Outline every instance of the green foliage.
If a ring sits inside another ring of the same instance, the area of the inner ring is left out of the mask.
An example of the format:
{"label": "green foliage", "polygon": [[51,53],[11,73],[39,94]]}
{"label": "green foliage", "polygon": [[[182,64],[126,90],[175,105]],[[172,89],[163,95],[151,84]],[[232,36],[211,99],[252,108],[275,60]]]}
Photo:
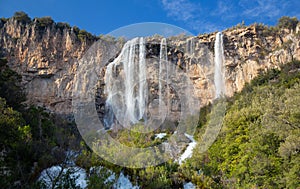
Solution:
{"label": "green foliage", "polygon": [[90,33],[85,30],[79,30],[78,34],[78,38],[82,41],[91,40],[95,38],[95,36],[94,36]]}
{"label": "green foliage", "polygon": [[22,90],[21,83],[21,76],[19,75],[15,72],[8,68],[7,64],[6,66],[7,61],[5,58],[1,58],[0,61],[0,97],[5,98],[8,105],[13,107],[13,108],[18,110],[22,107],[21,103],[25,100],[25,96]]}
{"label": "green foliage", "polygon": [[9,107],[7,107],[5,99],[1,98],[0,99],[0,109],[1,115],[0,113],[1,136],[1,140],[0,144],[2,148],[1,149],[5,147],[12,147],[15,145],[12,143],[8,143],[8,141],[17,141],[21,139],[20,131],[23,129],[19,129],[22,125],[23,127],[25,123],[21,116],[22,115],[18,112]]}
{"label": "green foliage", "polygon": [[170,177],[172,173],[168,172],[167,167],[163,166],[158,166],[156,167],[148,167],[143,170],[140,171],[138,177],[139,175],[141,186],[141,187],[146,188],[172,188],[172,181],[170,178]]}
{"label": "green foliage", "polygon": [[292,17],[285,16],[281,17],[278,21],[277,25],[279,28],[283,28],[291,30],[295,30],[298,23],[299,22],[297,18],[296,17]]}
{"label": "green foliage", "polygon": [[69,29],[72,27],[67,23],[61,22],[57,22],[59,23],[56,23],[56,27],[62,30],[66,29],[65,28]]}
{"label": "green foliage", "polygon": [[30,23],[31,21],[31,19],[25,12],[21,11],[19,12],[15,12],[13,18],[18,21],[24,23]]}
{"label": "green foliage", "polygon": [[36,18],[35,19],[36,22],[38,27],[43,28],[48,27],[46,26],[51,26],[54,22],[52,18],[47,16],[46,17]]}
{"label": "green foliage", "polygon": [[106,189],[112,188],[114,180],[113,179],[109,179],[109,177],[113,174],[111,170],[105,169],[107,168],[100,166],[102,167],[94,168],[93,167],[92,172],[90,176],[89,175],[88,188],[93,189],[97,189],[101,188]]}
{"label": "green foliage", "polygon": [[0,21],[3,23],[7,22],[9,20],[6,18],[2,17],[1,19],[0,17]]}
{"label": "green foliage", "polygon": [[[70,147],[76,150],[76,139],[78,136],[75,137],[73,131],[68,131],[69,125],[64,125],[64,123],[57,124],[62,120],[58,120],[54,117],[52,117],[41,109],[32,107],[21,113],[16,111],[9,107],[7,107],[4,99],[0,98],[0,146],[4,153],[0,159],[0,166],[1,170],[5,168],[7,174],[5,176],[0,182],[1,186],[5,188],[11,188],[10,184],[16,181],[20,181],[22,184],[29,185],[34,184],[33,182],[39,174],[40,170],[44,169],[54,164],[61,164],[65,159],[65,150]],[[72,183],[70,179],[74,179],[65,175],[60,178],[66,181],[60,188],[65,188],[66,184]],[[34,161],[38,163],[33,170]]]}
{"label": "green foliage", "polygon": [[[144,148],[156,145],[162,142],[165,139],[153,139],[155,138],[155,134],[154,132],[142,133],[145,132],[145,126],[142,124],[140,123],[133,126],[132,125],[132,129],[128,130],[129,129],[117,130],[119,131],[115,133],[111,133],[112,137],[114,138],[121,143],[126,145],[127,146],[135,147]],[[139,131],[143,130],[142,131],[142,132]]]}
{"label": "green foliage", "polygon": [[28,155],[27,149],[27,144],[29,144],[31,139],[30,130],[29,126],[26,126],[24,121],[20,113],[14,110],[10,107],[7,107],[5,100],[2,98],[0,98],[0,147],[1,151],[0,160],[0,166],[1,170],[0,173],[2,178],[0,181],[1,187],[7,188],[11,187],[11,183],[17,178],[21,179],[27,176],[23,173],[29,168],[27,163],[19,164],[20,160],[26,159],[24,156]]}
{"label": "green foliage", "polygon": [[[300,89],[300,61],[295,61],[284,65],[278,70],[269,70],[255,79],[240,93],[235,95],[234,100],[227,111],[224,119],[223,128],[217,140],[206,153],[202,154],[198,153],[196,147],[192,157],[185,166],[192,170],[201,170],[202,181],[207,187],[222,188],[296,188],[300,185],[299,178],[299,166],[300,148],[299,144],[300,124],[300,99],[299,95]],[[190,171],[188,175],[193,175],[193,171]]]}
{"label": "green foliage", "polygon": [[72,28],[75,34],[78,34],[80,30],[77,26],[73,26],[73,28]]}
{"label": "green foliage", "polygon": [[[279,30],[280,30],[278,26],[269,26],[261,24],[254,24],[254,25],[259,32],[257,32],[257,33],[262,35],[263,37],[274,36],[278,36],[280,34]],[[261,47],[263,47],[262,45]]]}
{"label": "green foliage", "polygon": [[[65,158],[65,151],[69,148],[75,149],[78,148],[80,139],[79,134],[74,123],[67,122],[66,120],[57,116],[47,113],[44,109],[36,107],[24,107],[20,104],[24,101],[25,97],[20,84],[21,78],[17,73],[9,69],[5,58],[0,58],[0,114],[0,144],[1,148],[0,161],[0,171],[1,177],[0,182],[0,186],[4,188],[18,188],[18,185],[11,185],[16,182],[29,188],[39,188],[42,187],[34,183],[41,170],[55,164],[59,164],[63,162]],[[37,163],[34,167],[35,161]]]}
{"label": "green foliage", "polygon": [[251,81],[251,85],[253,86],[257,86],[265,84],[267,84],[272,81],[277,79],[279,75],[280,71],[276,69],[269,69],[271,70],[267,70],[267,72],[263,73],[264,72],[260,71],[261,72],[256,78]]}

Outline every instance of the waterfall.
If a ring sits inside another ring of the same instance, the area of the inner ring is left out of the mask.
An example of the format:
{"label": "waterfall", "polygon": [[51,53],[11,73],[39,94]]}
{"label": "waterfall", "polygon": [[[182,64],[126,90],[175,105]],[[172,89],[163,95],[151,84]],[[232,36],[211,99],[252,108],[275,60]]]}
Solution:
{"label": "waterfall", "polygon": [[114,118],[113,110],[112,109],[111,105],[113,94],[112,96],[111,90],[108,85],[113,82],[113,64],[109,64],[106,69],[105,78],[106,83],[108,84],[106,88],[105,86],[105,91],[103,92],[107,94],[107,97],[105,107],[104,122],[104,126],[107,128],[109,128],[111,124],[112,125]]}
{"label": "waterfall", "polygon": [[186,69],[188,72],[192,64],[192,60],[194,56],[194,52],[195,46],[194,37],[193,37],[189,39],[188,38],[186,45],[186,55],[190,58],[190,62],[187,64],[186,65]]}
{"label": "waterfall", "polygon": [[[169,66],[167,60],[167,50],[166,39],[164,38],[161,39],[160,48],[159,65],[159,89],[158,93],[159,99],[159,115],[162,115],[163,103],[163,83],[168,80],[169,75]],[[164,77],[165,75],[163,72],[165,71],[166,69],[166,77]]]}
{"label": "waterfall", "polygon": [[[124,124],[135,124],[140,120],[144,118],[146,105],[148,97],[147,90],[148,92],[146,77],[147,79],[146,69],[145,42],[144,38],[135,38],[127,42],[126,42],[119,56],[111,63],[107,67],[105,74],[105,89],[104,91],[107,96],[106,103],[106,109],[104,119],[104,123],[106,127],[110,127],[113,123],[115,118],[120,122]],[[123,72],[122,77],[118,75],[121,70],[117,70],[117,67],[123,67]]]}
{"label": "waterfall", "polygon": [[190,57],[191,56],[194,54],[194,50],[195,46],[194,37],[193,37],[189,39],[188,38],[186,45],[187,53]]}
{"label": "waterfall", "polygon": [[139,110],[139,114],[138,116],[139,120],[143,118],[144,116],[146,106],[148,97],[148,93],[147,78],[147,74],[146,69],[147,69],[146,65],[145,48],[145,43],[144,38],[140,38],[139,45],[139,94],[138,98]]}
{"label": "waterfall", "polygon": [[[107,66],[105,74],[105,87],[104,92],[107,96],[105,109],[104,122],[106,128],[110,128],[116,119],[123,125],[128,126],[137,123],[141,120],[147,121],[146,117],[147,115],[148,95],[147,70],[146,57],[146,43],[144,38],[140,37],[141,38],[135,38],[125,43],[125,44],[121,52],[117,58]],[[166,86],[169,78],[170,66],[167,61],[167,47],[166,40],[164,37],[160,42],[158,82],[159,88],[158,93],[159,103],[158,107],[159,115],[165,110],[165,101],[167,102],[167,106],[169,106],[168,99],[165,98],[165,90],[169,90]]]}
{"label": "waterfall", "polygon": [[134,89],[134,85],[136,84],[136,80],[134,79],[138,78],[135,74],[135,61],[134,63],[135,57],[135,52],[136,48],[135,47],[137,43],[138,39],[139,38],[135,38],[128,42],[129,43],[128,48],[125,44],[126,51],[125,56],[123,63],[125,76],[125,92],[126,116],[131,122],[136,123],[138,120],[137,114],[135,110],[136,104],[135,104],[137,99],[135,98]]}
{"label": "waterfall", "polygon": [[218,98],[225,94],[225,71],[224,64],[225,62],[223,44],[223,36],[221,32],[218,32],[216,35],[215,45],[214,46],[215,56],[214,63],[215,61],[214,76],[214,81],[216,93],[215,92],[215,97]]}

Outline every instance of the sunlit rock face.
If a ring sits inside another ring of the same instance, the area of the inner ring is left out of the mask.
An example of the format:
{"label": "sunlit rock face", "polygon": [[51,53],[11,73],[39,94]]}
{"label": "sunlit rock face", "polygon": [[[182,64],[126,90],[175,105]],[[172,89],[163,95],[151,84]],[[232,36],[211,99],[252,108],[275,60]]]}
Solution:
{"label": "sunlit rock face", "polygon": [[[10,67],[22,75],[22,82],[27,95],[27,104],[32,104],[44,107],[53,112],[69,115],[71,114],[72,92],[73,80],[77,70],[77,62],[98,38],[89,35],[85,35],[76,28],[54,23],[53,22],[46,25],[42,25],[36,20],[26,24],[12,18],[0,21],[0,50],[1,56],[7,57]],[[298,30],[294,31],[284,30],[272,32],[258,25],[248,27],[228,29],[222,32],[222,36],[224,52],[225,78],[225,95],[231,96],[236,92],[242,90],[245,83],[251,81],[260,71],[272,68],[276,68],[281,64],[288,62],[294,59],[300,59],[300,47]],[[212,33],[191,37],[186,37],[180,36],[167,38],[166,41],[167,60],[183,70],[189,77],[194,87],[196,96],[200,99],[201,106],[211,102],[216,96],[215,80],[214,76],[215,68],[215,50],[216,33]],[[150,37],[146,46],[146,59],[160,55],[161,38]],[[100,57],[102,52],[112,49],[117,52],[121,52],[122,47],[112,43],[108,46],[99,50],[98,56]],[[96,102],[102,106],[106,101],[106,94],[97,94],[95,95],[98,96]],[[104,79],[105,75],[105,69],[103,73],[99,73],[99,80]],[[150,96],[154,99],[156,95],[154,91],[148,91]],[[174,109],[178,108],[175,101],[172,105]],[[153,78],[152,84],[154,88],[156,82]]]}

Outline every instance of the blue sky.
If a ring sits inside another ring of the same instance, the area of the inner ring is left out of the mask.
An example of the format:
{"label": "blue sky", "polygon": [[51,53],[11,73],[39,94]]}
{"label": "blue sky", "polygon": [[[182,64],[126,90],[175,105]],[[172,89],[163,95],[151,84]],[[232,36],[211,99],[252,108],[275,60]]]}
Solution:
{"label": "blue sky", "polygon": [[283,15],[300,17],[300,0],[219,0],[213,1],[197,0],[107,0],[109,1],[97,0],[74,1],[64,0],[0,0],[0,17],[11,17],[15,11],[24,11],[31,17],[51,16],[57,22],[68,22],[71,26],[75,25],[96,35],[109,33],[117,28],[136,23],[145,22],[161,22],[174,25],[184,29],[194,34],[202,33],[206,33],[227,28],[237,24],[244,20],[246,25],[256,22],[260,22],[269,25],[275,25],[277,21]]}

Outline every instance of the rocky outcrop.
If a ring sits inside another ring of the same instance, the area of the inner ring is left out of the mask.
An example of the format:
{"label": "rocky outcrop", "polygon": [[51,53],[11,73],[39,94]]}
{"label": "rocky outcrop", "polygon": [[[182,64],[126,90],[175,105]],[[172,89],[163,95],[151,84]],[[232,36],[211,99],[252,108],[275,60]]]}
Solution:
{"label": "rocky outcrop", "polygon": [[[224,42],[224,48],[226,72],[225,75],[226,79],[226,95],[231,96],[236,92],[241,91],[245,84],[245,83],[249,82],[262,71],[273,68],[277,68],[282,64],[289,62],[296,59],[300,60],[300,35],[290,30],[277,30],[259,25],[251,25],[253,26],[223,30]],[[198,95],[204,104],[213,99],[213,94],[215,93],[213,83],[214,59],[214,52],[213,52],[216,33],[210,33],[212,34],[201,35],[194,38],[187,39],[187,41],[192,41],[193,51],[193,56],[185,55],[185,60],[188,66],[187,71],[194,83]],[[181,44],[175,40],[175,44]],[[190,45],[191,42],[186,44]]]}
{"label": "rocky outcrop", "polygon": [[[25,23],[14,18],[0,20],[0,50],[1,56],[5,56],[8,60],[10,67],[22,75],[23,83],[27,96],[27,104],[33,104],[44,107],[56,113],[69,115],[72,111],[71,107],[73,79],[77,69],[77,62],[85,53],[90,46],[99,39],[75,27],[71,27],[66,24],[50,22],[44,23],[37,19]],[[279,67],[278,66],[294,59],[300,59],[299,24],[296,31],[284,30],[275,31],[270,28],[259,25],[253,25],[248,27],[234,28],[223,31],[224,48],[226,69],[226,95],[231,96],[236,92],[241,90],[246,82],[250,81],[262,70]],[[168,54],[168,59],[182,68],[189,76],[193,82],[196,94],[201,100],[202,105],[207,103],[213,100],[215,91],[213,83],[214,61],[214,50],[215,33],[211,33],[194,37],[172,37],[166,40],[169,47]],[[155,49],[160,45],[148,45],[148,55],[155,54]],[[153,37],[148,41],[156,41]]]}
{"label": "rocky outcrop", "polygon": [[24,23],[16,19],[12,18],[6,21],[0,20],[0,53],[7,58],[11,68],[21,74],[23,83],[27,97],[27,104],[33,104],[44,107],[60,114],[69,114],[71,110],[72,81],[76,70],[76,61],[80,58],[96,39],[96,38],[89,39],[85,38],[80,38],[78,29],[69,27],[66,25],[61,26],[55,23],[51,23],[47,25],[43,25],[36,19],[29,23]]}
{"label": "rocky outcrop", "polygon": [[287,30],[283,30],[275,32],[268,28],[254,25],[246,28],[225,31],[225,43],[226,71],[226,82],[227,95],[230,96],[235,92],[241,90],[246,82],[250,82],[260,71],[264,71],[271,68],[277,68],[282,64],[289,62],[295,59],[300,59],[300,50],[299,35]]}

